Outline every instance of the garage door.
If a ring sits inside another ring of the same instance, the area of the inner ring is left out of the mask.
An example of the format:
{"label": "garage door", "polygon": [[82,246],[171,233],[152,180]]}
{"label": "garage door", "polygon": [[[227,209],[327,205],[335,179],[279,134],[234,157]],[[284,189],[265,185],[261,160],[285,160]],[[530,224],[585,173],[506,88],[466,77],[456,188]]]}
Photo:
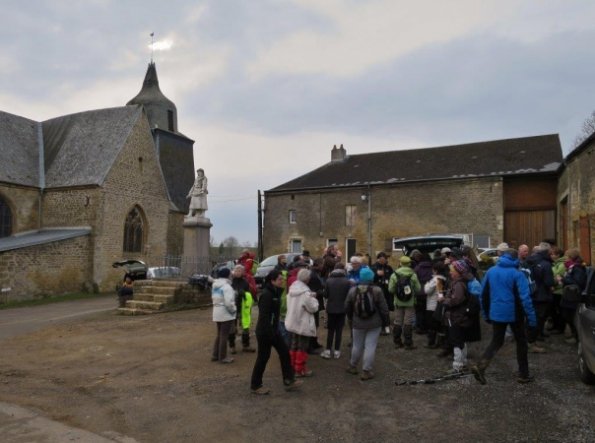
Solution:
{"label": "garage door", "polygon": [[526,244],[532,247],[538,244],[545,239],[556,239],[555,222],[555,210],[533,210],[531,211],[509,211],[505,212],[504,237],[511,247],[517,247],[522,244]]}

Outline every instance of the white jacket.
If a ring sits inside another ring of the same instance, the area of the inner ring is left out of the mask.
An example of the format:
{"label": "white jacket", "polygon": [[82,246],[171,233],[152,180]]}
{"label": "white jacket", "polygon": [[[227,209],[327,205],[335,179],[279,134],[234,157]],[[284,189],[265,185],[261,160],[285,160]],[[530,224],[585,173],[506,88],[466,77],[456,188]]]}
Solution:
{"label": "white jacket", "polygon": [[426,311],[435,311],[437,306],[438,291],[437,287],[437,283],[438,279],[442,280],[443,293],[445,292],[446,280],[445,276],[439,275],[434,275],[432,279],[427,282],[424,286],[424,291],[427,297],[426,302]]}
{"label": "white jacket", "polygon": [[213,313],[213,322],[221,322],[233,320],[236,318],[235,292],[232,287],[229,280],[225,278],[219,278],[214,281],[211,292],[212,293]]}
{"label": "white jacket", "polygon": [[297,280],[290,287],[287,296],[287,313],[285,319],[285,326],[288,331],[294,333],[304,336],[315,337],[317,332],[315,323],[314,314],[318,309],[318,302],[315,295],[304,282]]}

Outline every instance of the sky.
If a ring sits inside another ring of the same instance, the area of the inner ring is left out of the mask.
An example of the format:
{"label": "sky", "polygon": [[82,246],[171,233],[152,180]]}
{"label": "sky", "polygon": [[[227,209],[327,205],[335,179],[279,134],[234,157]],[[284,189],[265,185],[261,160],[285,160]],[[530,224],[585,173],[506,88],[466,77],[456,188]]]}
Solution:
{"label": "sky", "polygon": [[40,121],[66,114],[124,105],[139,92],[152,53],[150,32],[155,32],[153,53],[162,92],[178,106],[178,131],[195,140],[194,167],[204,169],[209,181],[209,217],[214,225],[210,233],[216,244],[233,235],[242,244],[257,241],[257,191],[271,189],[330,161],[332,146],[343,144],[348,155],[391,150],[409,149],[558,133],[565,154],[569,153],[584,121],[595,108],[595,2],[574,0],[410,0],[207,0],[203,1],[77,0],[2,0],[3,25],[0,29],[0,110]]}

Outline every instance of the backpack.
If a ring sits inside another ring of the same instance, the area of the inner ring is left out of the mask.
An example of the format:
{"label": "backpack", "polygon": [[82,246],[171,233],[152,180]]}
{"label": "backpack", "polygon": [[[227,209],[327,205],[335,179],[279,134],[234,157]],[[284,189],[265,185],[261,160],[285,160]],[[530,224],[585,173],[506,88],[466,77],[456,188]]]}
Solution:
{"label": "backpack", "polygon": [[467,289],[466,293],[467,299],[465,311],[465,317],[470,320],[474,321],[479,318],[481,307],[479,298],[481,295],[481,285],[477,279],[473,279],[467,283]]}
{"label": "backpack", "polygon": [[355,309],[356,313],[360,318],[365,319],[370,318],[376,311],[373,293],[372,286],[367,287],[366,291],[362,291],[358,285],[357,290],[355,304]]}
{"label": "backpack", "polygon": [[397,274],[396,295],[398,300],[403,302],[407,302],[412,299],[413,294],[413,290],[411,284],[411,276],[398,276]]}
{"label": "backpack", "polygon": [[537,289],[537,284],[534,277],[537,271],[541,272],[541,266],[538,264],[534,264],[529,267],[521,267],[520,270],[525,276],[527,279],[530,295],[535,294]]}
{"label": "backpack", "polygon": [[481,295],[482,291],[482,287],[480,282],[475,278],[474,279],[467,282],[467,289],[469,293],[479,298]]}

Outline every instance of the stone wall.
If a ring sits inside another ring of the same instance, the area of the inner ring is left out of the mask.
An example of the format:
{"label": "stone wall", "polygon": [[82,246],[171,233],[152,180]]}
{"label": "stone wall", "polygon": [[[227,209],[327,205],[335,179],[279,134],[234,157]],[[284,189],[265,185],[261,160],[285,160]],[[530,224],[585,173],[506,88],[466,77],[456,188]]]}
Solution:
{"label": "stone wall", "polygon": [[39,225],[39,190],[31,188],[18,187],[4,183],[0,185],[0,195],[10,208],[12,215],[12,234],[38,229]]}
{"label": "stone wall", "polygon": [[[492,245],[501,242],[503,233],[503,206],[502,181],[498,176],[494,178],[468,179],[400,184],[391,186],[339,189],[321,192],[266,193],[264,224],[264,251],[266,256],[288,250],[290,238],[302,239],[303,249],[309,249],[313,255],[319,255],[330,238],[337,239],[341,249],[345,249],[346,238],[353,238],[357,241],[356,250],[368,253],[368,192],[371,204],[371,254],[392,250],[391,238],[434,233],[452,233],[489,235]],[[355,206],[354,226],[346,226],[346,205]],[[289,210],[296,210],[296,224],[289,223]],[[361,199],[366,194],[366,200]]]}
{"label": "stone wall", "polygon": [[76,238],[13,250],[0,253],[0,288],[11,290],[0,293],[0,301],[22,300],[68,293],[94,290],[91,268],[90,236],[84,236]]}

